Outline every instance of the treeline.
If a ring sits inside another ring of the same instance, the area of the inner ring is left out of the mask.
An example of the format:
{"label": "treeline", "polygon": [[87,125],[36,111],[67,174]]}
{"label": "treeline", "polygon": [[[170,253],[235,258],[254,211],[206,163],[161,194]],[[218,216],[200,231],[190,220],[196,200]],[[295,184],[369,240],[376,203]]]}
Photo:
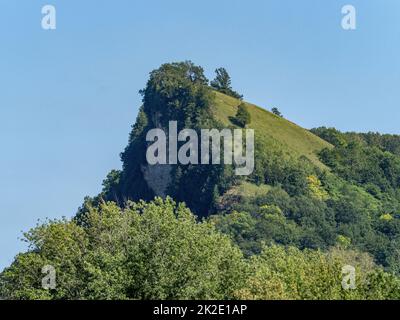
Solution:
{"label": "treeline", "polygon": [[[375,265],[367,255],[337,247],[327,252],[308,250],[301,251],[295,247],[264,246],[259,254],[247,259],[229,237],[217,231],[211,218],[197,223],[195,216],[182,204],[177,204],[168,198],[164,201],[158,198],[151,202],[129,202],[126,208],[122,209],[114,203],[103,203],[97,208],[90,208],[84,218],[84,224],[79,224],[74,220],[52,220],[39,225],[25,234],[31,250],[17,256],[13,264],[0,275],[0,297],[7,299],[400,299],[400,280],[385,272]],[[356,269],[356,287],[352,289],[343,287],[342,267],[350,262]],[[54,267],[56,288],[48,290],[42,288],[42,268],[47,265]]]}
{"label": "treeline", "polygon": [[363,188],[370,194],[383,203],[387,214],[396,215],[400,212],[400,156],[396,153],[400,144],[400,137],[392,135],[383,135],[372,133],[363,134],[349,133],[342,133],[335,129],[322,127],[311,131],[333,144],[336,148],[322,150],[320,153],[320,159],[332,169],[334,173],[342,178]]}
{"label": "treeline", "polygon": [[379,148],[383,151],[387,151],[400,156],[400,135],[386,134],[382,134],[375,132],[362,133],[348,132],[343,133],[334,128],[319,127],[317,128],[311,129],[311,132],[318,135],[324,139],[335,145],[344,141],[351,142],[349,141],[363,143],[364,145],[373,147],[374,146]]}

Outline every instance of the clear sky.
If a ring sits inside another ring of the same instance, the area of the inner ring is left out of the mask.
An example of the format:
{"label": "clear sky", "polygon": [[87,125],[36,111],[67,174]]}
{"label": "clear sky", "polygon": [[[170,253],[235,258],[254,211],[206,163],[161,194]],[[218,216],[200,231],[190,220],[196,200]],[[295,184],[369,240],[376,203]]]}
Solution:
{"label": "clear sky", "polygon": [[[277,106],[287,118],[307,128],[324,125],[352,131],[377,131],[385,133],[399,133],[400,105],[400,1],[396,0],[245,0],[204,0],[200,1],[176,0],[44,0],[0,0],[0,262],[0,270],[11,262],[14,255],[25,247],[17,238],[36,223],[37,219],[72,216],[86,195],[94,195],[100,191],[102,180],[111,169],[120,167],[119,154],[125,146],[141,100],[138,91],[144,87],[150,71],[165,62],[190,60],[204,67],[210,78],[215,68],[225,66],[231,74],[234,88],[243,94],[247,100],[267,108]],[[56,5],[57,13],[57,30],[47,32],[41,28],[41,8],[46,4]],[[341,7],[351,3],[357,10],[357,30],[347,32],[341,28]]]}

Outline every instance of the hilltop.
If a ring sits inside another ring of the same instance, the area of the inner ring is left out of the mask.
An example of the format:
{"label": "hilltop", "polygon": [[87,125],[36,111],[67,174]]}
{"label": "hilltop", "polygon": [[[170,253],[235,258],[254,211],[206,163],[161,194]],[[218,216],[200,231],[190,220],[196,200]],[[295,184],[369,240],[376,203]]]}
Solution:
{"label": "hilltop", "polygon": [[[103,201],[115,201],[122,207],[130,200],[152,201],[155,196],[170,197],[179,202],[184,202],[199,218],[211,218],[218,228],[232,237],[245,253],[250,255],[261,251],[262,243],[276,243],[300,248],[325,249],[338,245],[367,252],[374,256],[376,262],[396,272],[400,265],[397,258],[397,244],[400,239],[400,160],[397,150],[397,137],[369,135],[343,134],[336,130],[324,128],[308,130],[265,109],[243,100],[241,95],[232,89],[228,73],[223,68],[217,69],[217,78],[210,82],[204,75],[202,68],[189,62],[165,64],[151,72],[145,89],[141,91],[143,98],[143,103],[129,138],[129,142],[121,156],[123,167],[121,171],[112,170],[103,183],[103,192],[94,198],[87,198],[77,214],[77,221],[84,220],[87,211]],[[153,128],[167,128],[169,121],[178,121],[178,129],[191,128],[198,130],[205,128],[241,128],[235,120],[240,106],[245,109],[248,117],[246,127],[255,130],[255,167],[252,175],[240,177],[235,175],[231,165],[164,165],[148,166],[146,159],[146,133]]]}

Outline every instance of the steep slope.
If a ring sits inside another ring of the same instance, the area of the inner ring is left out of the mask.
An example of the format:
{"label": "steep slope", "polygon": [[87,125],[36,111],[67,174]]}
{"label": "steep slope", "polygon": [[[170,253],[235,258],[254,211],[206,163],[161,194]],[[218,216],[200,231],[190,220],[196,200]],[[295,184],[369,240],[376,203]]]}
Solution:
{"label": "steep slope", "polygon": [[[320,168],[326,168],[326,166],[318,160],[317,152],[325,148],[331,148],[332,145],[309,131],[301,127],[262,108],[250,103],[245,102],[251,115],[251,122],[248,127],[254,129],[257,139],[273,140],[282,146],[283,149],[295,156],[305,156]],[[232,97],[216,92],[216,100],[215,98],[216,107],[214,110],[214,116],[225,125],[234,125],[229,119],[235,116],[240,101]]]}

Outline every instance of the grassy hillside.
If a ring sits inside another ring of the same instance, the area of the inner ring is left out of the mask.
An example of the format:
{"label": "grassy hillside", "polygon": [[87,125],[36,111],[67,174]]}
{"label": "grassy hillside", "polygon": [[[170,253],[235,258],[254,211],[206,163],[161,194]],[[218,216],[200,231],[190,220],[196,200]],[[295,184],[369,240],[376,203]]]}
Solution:
{"label": "grassy hillside", "polygon": [[[298,156],[304,155],[320,168],[327,168],[318,160],[317,152],[327,147],[332,147],[329,143],[315,135],[309,131],[283,118],[279,117],[268,111],[252,104],[246,103],[251,116],[252,120],[248,127],[254,129],[257,139],[268,140],[272,140],[278,143],[284,150],[293,155]],[[216,92],[216,107],[214,111],[216,118],[226,125],[233,125],[228,118],[235,116],[240,101],[236,99],[218,92]]]}

